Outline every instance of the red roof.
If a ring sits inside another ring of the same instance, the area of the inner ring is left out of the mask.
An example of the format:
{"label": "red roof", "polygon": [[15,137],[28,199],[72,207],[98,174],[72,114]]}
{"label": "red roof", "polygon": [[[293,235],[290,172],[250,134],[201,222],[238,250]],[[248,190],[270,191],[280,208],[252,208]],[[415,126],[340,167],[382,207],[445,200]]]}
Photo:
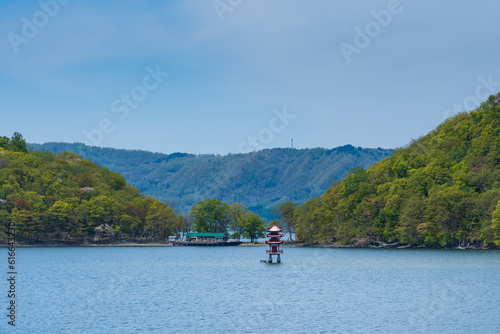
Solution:
{"label": "red roof", "polygon": [[283,230],[277,226],[275,225],[277,224],[273,224],[274,225],[267,229],[268,232],[280,232]]}

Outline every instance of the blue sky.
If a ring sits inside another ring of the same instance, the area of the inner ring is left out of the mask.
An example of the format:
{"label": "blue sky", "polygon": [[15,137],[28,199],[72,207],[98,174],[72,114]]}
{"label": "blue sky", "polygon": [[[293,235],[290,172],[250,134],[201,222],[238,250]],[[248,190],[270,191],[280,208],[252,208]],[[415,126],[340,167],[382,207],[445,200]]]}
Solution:
{"label": "blue sky", "polygon": [[168,153],[177,152],[226,154],[249,151],[259,148],[288,147],[292,138],[296,148],[337,146],[351,144],[356,146],[393,148],[405,145],[411,140],[427,133],[456,111],[473,109],[486,95],[500,92],[500,26],[498,22],[500,2],[491,0],[477,2],[454,0],[327,1],[267,0],[149,1],[100,1],[62,0],[22,1],[5,0],[0,3],[0,96],[1,102],[0,135],[11,135],[15,131],[21,132],[29,142],[40,143],[52,141],[79,142],[107,147],[139,149]]}

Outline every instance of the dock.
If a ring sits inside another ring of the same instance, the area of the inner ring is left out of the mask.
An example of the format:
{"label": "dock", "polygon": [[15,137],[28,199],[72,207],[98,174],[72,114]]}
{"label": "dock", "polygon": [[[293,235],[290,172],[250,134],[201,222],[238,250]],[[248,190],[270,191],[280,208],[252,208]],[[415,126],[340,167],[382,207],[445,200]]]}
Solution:
{"label": "dock", "polygon": [[175,241],[171,244],[174,246],[238,246],[243,242],[237,241],[216,241],[212,242],[208,241]]}

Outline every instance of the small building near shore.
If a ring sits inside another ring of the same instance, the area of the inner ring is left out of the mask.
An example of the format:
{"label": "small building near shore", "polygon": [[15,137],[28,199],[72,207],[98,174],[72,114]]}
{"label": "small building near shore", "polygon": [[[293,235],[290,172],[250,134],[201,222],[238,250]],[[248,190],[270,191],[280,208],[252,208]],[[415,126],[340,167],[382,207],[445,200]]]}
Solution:
{"label": "small building near shore", "polygon": [[186,238],[187,241],[202,242],[224,242],[228,240],[230,236],[226,233],[187,233]]}

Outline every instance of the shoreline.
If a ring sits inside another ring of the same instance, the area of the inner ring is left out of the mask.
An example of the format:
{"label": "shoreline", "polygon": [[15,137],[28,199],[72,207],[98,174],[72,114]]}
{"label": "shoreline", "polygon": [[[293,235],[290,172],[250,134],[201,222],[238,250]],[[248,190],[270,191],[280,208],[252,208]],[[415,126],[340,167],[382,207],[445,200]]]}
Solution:
{"label": "shoreline", "polygon": [[[77,244],[70,244],[72,243],[65,244],[61,243],[55,244],[15,244],[15,248],[22,248],[53,247],[173,247],[173,243],[165,243],[153,242],[151,243],[125,243],[116,244],[118,243],[95,244],[91,243]],[[264,243],[255,244],[251,243],[242,243],[236,247],[260,247],[267,245]],[[0,244],[0,247],[9,247],[9,244]]]}
{"label": "shoreline", "polygon": [[[24,248],[53,247],[172,247],[172,244],[164,243],[131,243],[127,244],[15,244],[15,248]],[[9,247],[9,244],[0,244],[0,247]]]}
{"label": "shoreline", "polygon": [[[328,244],[319,244],[299,243],[294,242],[290,243],[285,243],[281,246],[293,248],[320,248],[343,249],[395,249],[430,250],[475,250],[479,251],[484,250],[500,250],[498,247],[489,247],[485,246],[481,247],[472,247],[474,246],[448,248],[440,247],[432,248],[420,246],[402,245],[383,245],[379,246],[371,245],[350,245]],[[15,248],[41,248],[74,247],[175,247],[170,243],[160,243],[141,243],[115,244],[111,243],[107,244],[89,244],[91,243],[83,244],[16,244]],[[263,247],[268,246],[264,243],[254,244],[255,243],[243,243],[234,247]],[[8,248],[10,244],[0,244],[0,248]]]}
{"label": "shoreline", "polygon": [[371,244],[355,245],[356,244],[341,245],[336,243],[326,244],[295,243],[285,243],[284,246],[302,248],[319,248],[352,249],[401,249],[424,250],[489,250],[500,250],[499,247],[492,246],[490,247],[486,245],[479,247],[469,245],[464,247],[460,246],[454,247],[432,247],[418,246],[395,244],[387,244],[375,245]]}

